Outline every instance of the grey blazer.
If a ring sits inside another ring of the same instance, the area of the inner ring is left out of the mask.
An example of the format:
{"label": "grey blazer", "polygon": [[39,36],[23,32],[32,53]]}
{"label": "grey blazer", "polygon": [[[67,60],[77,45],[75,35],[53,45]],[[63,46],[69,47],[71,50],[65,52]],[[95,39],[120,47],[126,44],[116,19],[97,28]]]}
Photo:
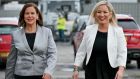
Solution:
{"label": "grey blazer", "polygon": [[13,32],[12,35],[12,42],[11,51],[7,59],[7,63],[6,70],[5,79],[14,79],[14,74],[24,76],[41,75],[43,75],[43,73],[49,73],[51,76],[53,72],[56,65],[57,55],[56,57],[57,48],[56,50],[56,45],[53,38],[51,30],[43,26],[38,26],[37,29],[33,50],[31,50],[26,39],[24,28],[20,28],[20,29]]}

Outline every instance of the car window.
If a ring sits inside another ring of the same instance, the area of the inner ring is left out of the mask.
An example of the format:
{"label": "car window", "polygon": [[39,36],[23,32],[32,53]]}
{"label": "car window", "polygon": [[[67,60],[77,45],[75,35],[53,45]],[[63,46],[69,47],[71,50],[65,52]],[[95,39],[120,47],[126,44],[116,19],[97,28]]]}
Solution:
{"label": "car window", "polygon": [[9,34],[13,31],[17,29],[17,26],[15,25],[0,25],[0,34]]}
{"label": "car window", "polygon": [[76,19],[78,16],[79,18],[79,14],[74,12],[69,12],[68,15],[68,21],[72,21]]}
{"label": "car window", "polygon": [[82,28],[81,26],[80,31],[84,30],[86,28],[86,24],[85,21],[82,25]]}
{"label": "car window", "polygon": [[118,21],[118,25],[122,27],[124,29],[139,29],[139,28],[135,21],[130,19],[119,19]]}
{"label": "car window", "polygon": [[84,30],[86,27],[86,23],[88,20],[88,16],[86,16],[84,17],[80,19],[79,18],[78,27],[79,25],[78,30],[79,31]]}

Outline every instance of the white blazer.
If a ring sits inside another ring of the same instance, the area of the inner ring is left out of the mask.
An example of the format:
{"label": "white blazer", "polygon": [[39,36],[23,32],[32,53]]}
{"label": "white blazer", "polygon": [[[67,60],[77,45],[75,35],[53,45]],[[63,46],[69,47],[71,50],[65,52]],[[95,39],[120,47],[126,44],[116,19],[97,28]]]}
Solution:
{"label": "white blazer", "polygon": [[[117,26],[112,26],[110,23],[108,30],[107,45],[108,54],[109,62],[111,66],[112,67],[114,68],[120,66],[124,66],[124,67],[126,66],[127,54],[127,45],[123,31],[121,27]],[[98,29],[98,25],[96,24],[92,25],[87,26],[86,31],[85,29],[83,39],[77,52],[75,61],[74,65],[77,66],[82,66],[84,58],[85,58],[87,52],[86,66],[88,64],[92,51],[94,42],[95,40]]]}

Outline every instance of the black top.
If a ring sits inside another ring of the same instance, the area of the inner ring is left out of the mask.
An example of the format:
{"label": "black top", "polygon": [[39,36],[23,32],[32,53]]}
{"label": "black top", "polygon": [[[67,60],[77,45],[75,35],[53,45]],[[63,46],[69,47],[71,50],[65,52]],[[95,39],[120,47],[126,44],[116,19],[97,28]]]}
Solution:
{"label": "black top", "polygon": [[[99,31],[97,32],[97,35],[93,46],[93,50],[92,51],[95,54],[96,57],[105,57],[106,58],[107,57],[107,32],[101,32]],[[95,54],[96,53],[96,54]]]}
{"label": "black top", "polygon": [[33,50],[34,44],[36,33],[26,33],[26,38],[29,46],[31,50]]}
{"label": "black top", "polygon": [[95,41],[93,45],[93,47],[91,55],[88,66],[90,64],[94,65],[93,64],[96,59],[103,59],[108,60],[107,49],[107,32],[102,32],[98,31],[96,36]]}
{"label": "black top", "polygon": [[109,62],[107,50],[107,32],[102,32],[98,31],[96,36],[95,41],[93,45],[91,56],[89,61],[85,69],[85,79],[114,79],[117,71],[119,69],[117,68],[112,68]]}

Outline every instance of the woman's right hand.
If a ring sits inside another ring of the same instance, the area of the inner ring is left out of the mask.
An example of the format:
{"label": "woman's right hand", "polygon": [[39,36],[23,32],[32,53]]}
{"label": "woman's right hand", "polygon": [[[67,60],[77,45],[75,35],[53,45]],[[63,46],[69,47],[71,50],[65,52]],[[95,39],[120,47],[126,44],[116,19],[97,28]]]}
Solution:
{"label": "woman's right hand", "polygon": [[78,71],[74,71],[73,74],[72,78],[75,79],[79,79],[79,72]]}

